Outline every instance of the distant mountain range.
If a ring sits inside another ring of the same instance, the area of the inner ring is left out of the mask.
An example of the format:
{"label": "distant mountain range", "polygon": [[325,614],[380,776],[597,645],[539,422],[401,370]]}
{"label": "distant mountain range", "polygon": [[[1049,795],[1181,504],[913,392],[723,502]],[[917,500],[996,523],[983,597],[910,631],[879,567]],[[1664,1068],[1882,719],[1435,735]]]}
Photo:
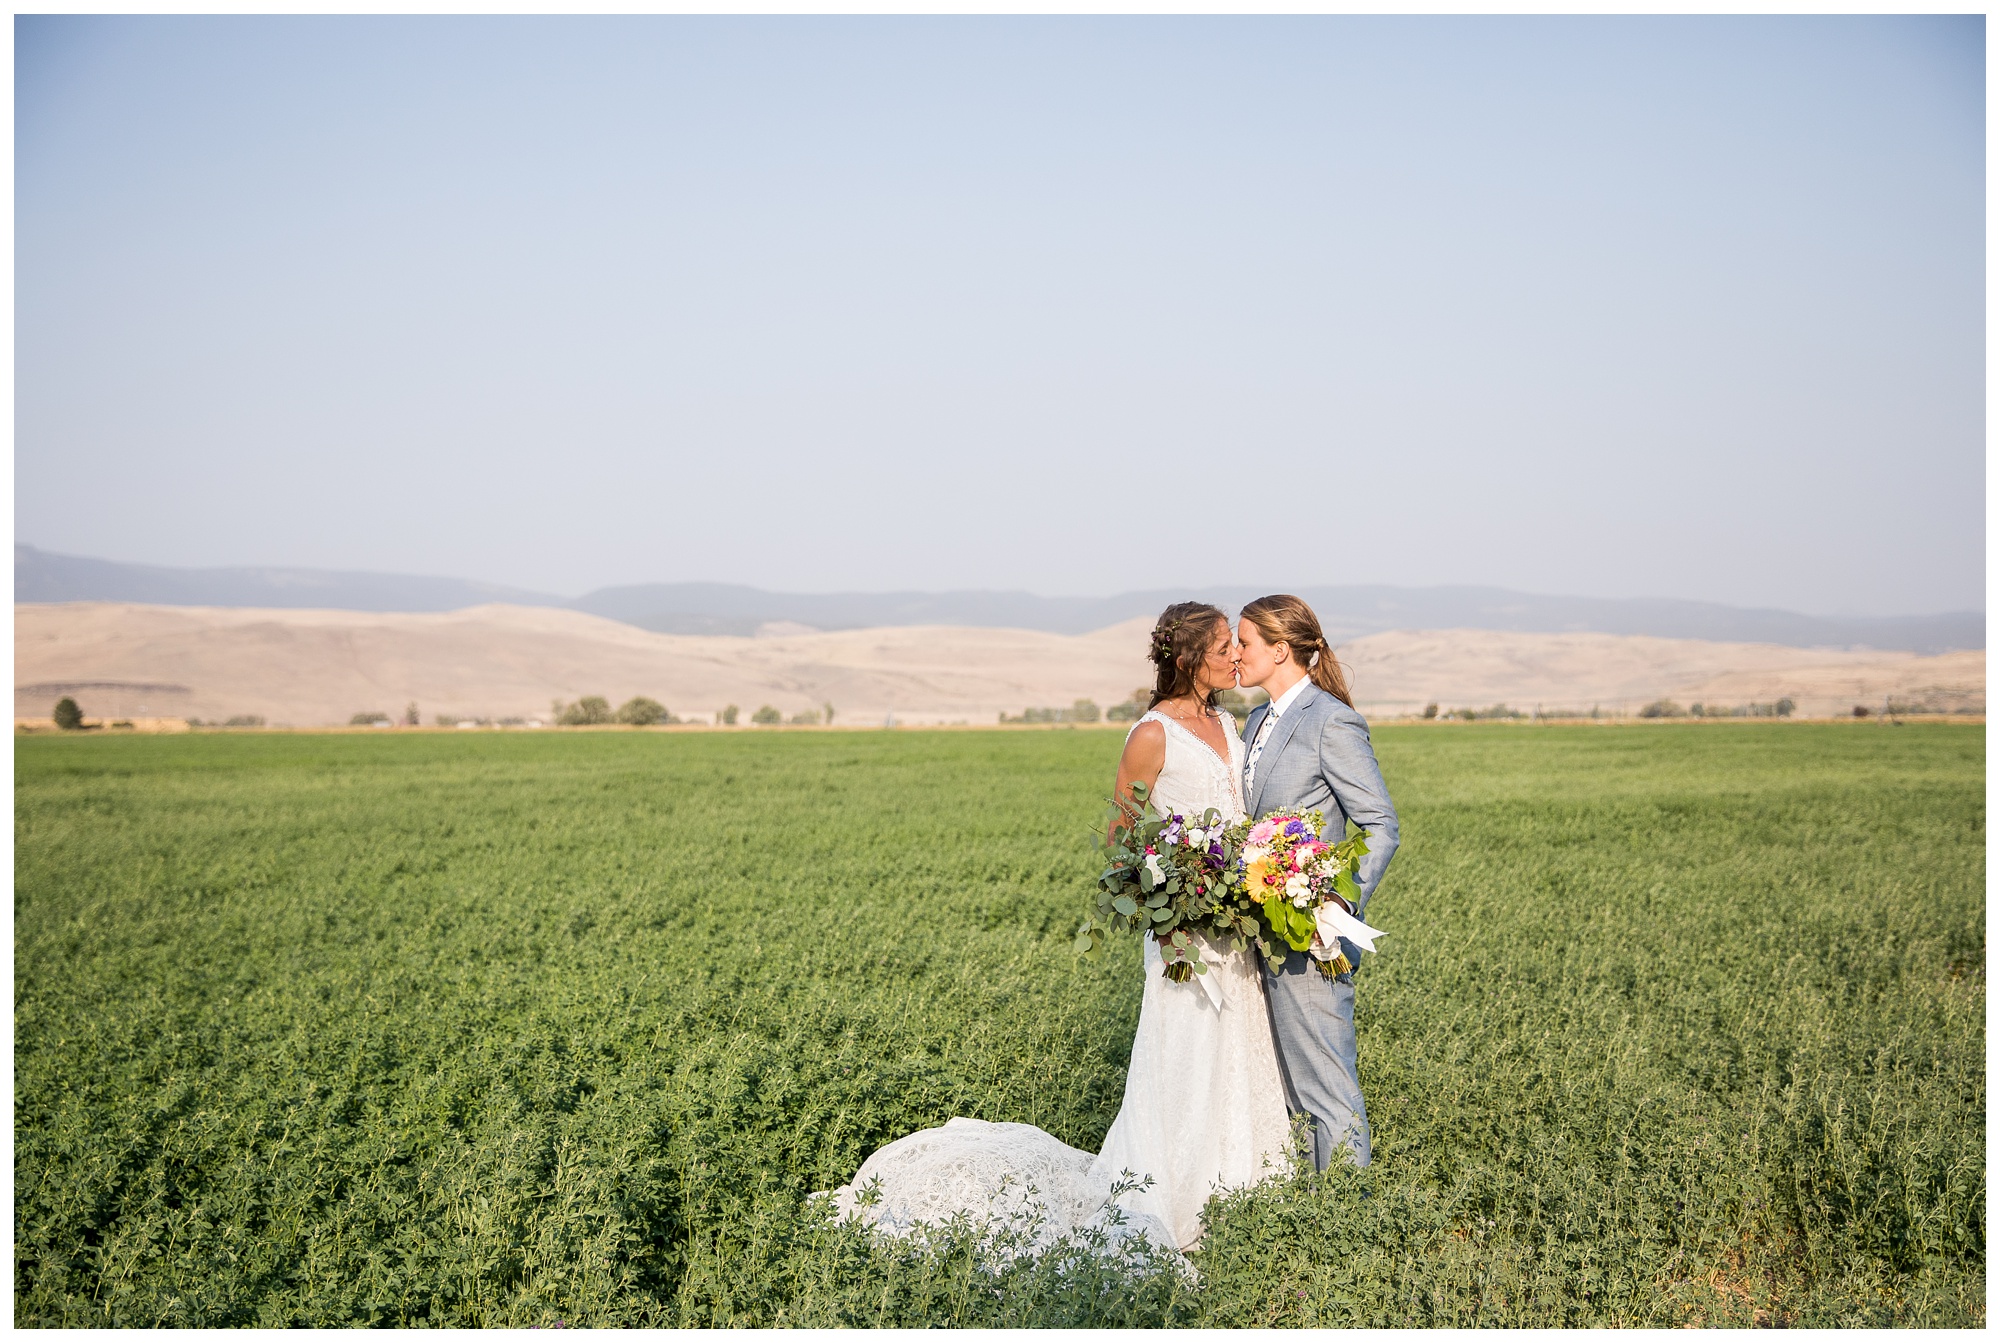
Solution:
{"label": "distant mountain range", "polygon": [[[16,544],[16,602],[119,601],[164,605],[437,612],[494,602],[575,609],[662,633],[749,635],[771,625],[801,625],[823,630],[928,624],[1020,628],[1075,635],[1155,612],[1174,600],[1206,600],[1233,612],[1268,589],[1237,587],[1143,591],[1102,598],[1066,598],[993,591],[795,594],[710,582],[607,587],[574,599],[496,585],[436,577],[289,568],[170,568],[59,555]],[[1588,632],[1816,647],[1865,647],[1932,653],[1985,648],[1985,613],[1976,611],[1922,616],[1842,619],[1690,601],[1543,596],[1479,586],[1407,588],[1376,585],[1294,588],[1318,612],[1331,638],[1342,639],[1394,629],[1467,628],[1532,633]]]}
{"label": "distant mountain range", "polygon": [[182,568],[117,562],[55,554],[17,543],[14,550],[16,602],[115,601],[184,606],[307,608],[373,611],[442,612],[493,602],[541,606],[566,606],[564,598],[501,586],[454,579],[391,574],[288,568]]}

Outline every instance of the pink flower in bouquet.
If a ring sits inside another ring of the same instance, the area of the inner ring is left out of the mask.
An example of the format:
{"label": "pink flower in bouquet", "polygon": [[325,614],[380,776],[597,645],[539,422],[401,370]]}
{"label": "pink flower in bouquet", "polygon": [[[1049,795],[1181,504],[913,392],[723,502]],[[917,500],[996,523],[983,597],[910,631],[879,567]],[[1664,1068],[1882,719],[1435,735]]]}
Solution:
{"label": "pink flower in bouquet", "polygon": [[1259,845],[1268,844],[1277,832],[1277,822],[1272,819],[1267,819],[1256,824],[1250,831],[1246,841],[1248,844]]}

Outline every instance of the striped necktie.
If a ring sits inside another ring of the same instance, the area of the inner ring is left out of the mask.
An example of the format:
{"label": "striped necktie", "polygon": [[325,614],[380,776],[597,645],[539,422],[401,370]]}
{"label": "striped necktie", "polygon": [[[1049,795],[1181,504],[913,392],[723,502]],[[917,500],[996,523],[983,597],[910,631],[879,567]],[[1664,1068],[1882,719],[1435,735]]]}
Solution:
{"label": "striped necktie", "polygon": [[1274,709],[1265,716],[1253,741],[1246,772],[1245,787],[1246,810],[1249,797],[1254,790],[1255,774],[1258,761],[1264,747],[1280,714]]}

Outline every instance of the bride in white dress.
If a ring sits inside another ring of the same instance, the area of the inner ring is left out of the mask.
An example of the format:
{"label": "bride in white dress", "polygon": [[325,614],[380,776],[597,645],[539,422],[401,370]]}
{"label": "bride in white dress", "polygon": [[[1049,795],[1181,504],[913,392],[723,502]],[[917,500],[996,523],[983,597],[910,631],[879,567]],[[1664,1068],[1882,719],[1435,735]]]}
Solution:
{"label": "bride in white dress", "polygon": [[[852,1182],[832,1194],[838,1209],[893,1233],[955,1217],[1030,1225],[1037,1246],[1085,1225],[1146,1236],[1167,1248],[1191,1249],[1201,1237],[1200,1211],[1214,1192],[1242,1187],[1276,1172],[1284,1156],[1290,1124],[1259,971],[1252,951],[1203,947],[1208,972],[1178,984],[1164,977],[1157,946],[1144,938],[1144,990],[1123,1103],[1098,1156],[1084,1153],[1031,1126],[960,1118],[892,1142],[869,1157]],[[1127,799],[1134,780],[1151,785],[1151,801],[1159,810],[1197,817],[1212,807],[1230,822],[1242,817],[1243,744],[1213,700],[1234,682],[1229,624],[1221,610],[1196,602],[1169,606],[1153,632],[1152,656],[1159,673],[1152,709],[1132,727],[1120,764],[1116,790]],[[1117,1215],[1110,1211],[1114,1186],[1138,1184],[1116,1195]]]}

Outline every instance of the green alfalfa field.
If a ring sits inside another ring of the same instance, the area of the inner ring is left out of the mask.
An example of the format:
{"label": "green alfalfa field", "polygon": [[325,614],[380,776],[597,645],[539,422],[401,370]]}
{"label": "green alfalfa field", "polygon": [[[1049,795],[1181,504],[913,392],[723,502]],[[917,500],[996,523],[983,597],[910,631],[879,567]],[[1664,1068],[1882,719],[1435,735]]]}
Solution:
{"label": "green alfalfa field", "polygon": [[961,1234],[881,1244],[810,1203],[886,1141],[959,1115],[1032,1123],[1094,1151],[1117,1110],[1142,987],[1136,946],[1088,963],[1070,949],[1096,873],[1089,843],[1120,742],[1111,731],[771,731],[17,738],[16,749],[14,1312],[18,1325],[430,1324],[1979,1325],[1985,1322],[1984,728],[1729,723],[1718,725],[1382,727],[1375,742],[1404,823],[1404,845],[1370,914],[1392,934],[1359,974],[1359,1042],[1377,1154],[1371,1169],[1284,1177],[1211,1203],[1197,1274],[1077,1253],[998,1261]]}

